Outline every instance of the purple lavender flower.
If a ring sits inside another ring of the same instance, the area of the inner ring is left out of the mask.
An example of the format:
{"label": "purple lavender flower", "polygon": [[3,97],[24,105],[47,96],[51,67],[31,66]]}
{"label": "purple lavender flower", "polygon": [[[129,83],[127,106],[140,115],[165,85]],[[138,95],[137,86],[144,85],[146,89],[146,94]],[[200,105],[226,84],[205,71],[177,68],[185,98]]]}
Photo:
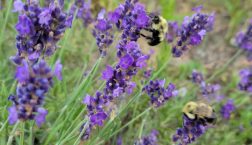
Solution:
{"label": "purple lavender flower", "polygon": [[[17,110],[15,106],[11,106],[13,107],[8,108],[8,113],[12,115],[9,115],[8,120],[10,125],[11,124],[12,125],[16,123],[18,119],[18,114]],[[10,96],[9,98],[13,97],[14,96]]]}
{"label": "purple lavender flower", "polygon": [[57,60],[55,64],[54,73],[54,74],[57,78],[58,80],[62,80],[62,70],[63,66],[60,62],[60,60]]}
{"label": "purple lavender flower", "polygon": [[[96,92],[96,95],[94,97],[89,95],[86,95],[82,102],[83,102],[83,104],[87,105],[88,115],[89,119],[89,123],[87,128],[82,136],[83,141],[84,140],[88,139],[93,128],[93,127],[97,125],[102,126],[104,122],[108,117],[108,115],[103,108],[103,106],[107,104],[107,100],[106,96],[105,96],[100,92]],[[82,131],[85,124],[83,124],[80,131]]]}
{"label": "purple lavender flower", "polygon": [[114,36],[113,35],[111,32],[112,30],[112,26],[111,22],[106,19],[105,16],[105,9],[102,9],[100,13],[99,12],[98,17],[95,24],[95,28],[93,30],[93,35],[96,39],[96,42],[99,49],[101,55],[104,56],[106,55],[106,52],[109,46],[112,44]]}
{"label": "purple lavender flower", "polygon": [[[87,140],[90,136],[93,126],[90,124],[89,123],[83,134],[81,138],[83,140]],[[80,132],[82,132],[84,128],[84,127],[86,124],[85,122],[80,128]]]}
{"label": "purple lavender flower", "polygon": [[24,7],[24,3],[20,0],[15,0],[13,4],[14,7],[13,12],[17,12],[21,13],[23,11]]}
{"label": "purple lavender flower", "polygon": [[165,80],[153,80],[155,81],[150,81],[150,83],[143,88],[143,91],[147,93],[151,100],[151,104],[155,106],[153,107],[160,107],[162,105],[172,97],[174,97],[178,95],[178,91],[176,90],[175,85],[174,86],[171,82],[167,87],[163,86],[165,85]]}
{"label": "purple lavender flower", "polygon": [[119,136],[117,139],[116,145],[123,145],[122,136]]}
{"label": "purple lavender flower", "polygon": [[200,84],[204,81],[203,74],[198,72],[195,70],[193,70],[192,75],[192,77],[191,78],[193,83]]}
{"label": "purple lavender flower", "polygon": [[90,117],[90,125],[96,125],[96,124],[101,126],[106,118],[107,118],[107,114],[105,112],[102,107],[102,105],[106,104],[106,101],[103,95],[99,92],[97,92],[95,96],[95,97],[88,95],[84,98],[83,103],[87,105],[88,110],[88,114]]}
{"label": "purple lavender flower", "polygon": [[34,25],[31,20],[30,18],[25,15],[21,15],[20,17],[19,15],[19,19],[18,22],[16,26],[16,29],[21,36],[32,36],[34,35],[34,31],[35,31]]}
{"label": "purple lavender flower", "polygon": [[83,25],[86,27],[94,21],[91,10],[91,0],[76,0],[75,3],[78,8],[77,14],[77,18],[81,19],[83,21]]}
{"label": "purple lavender flower", "polygon": [[48,22],[52,20],[51,12],[52,13],[51,9],[50,8],[46,8],[39,14],[38,18],[39,16],[39,24],[44,25],[42,24],[47,25],[50,23]]}
{"label": "purple lavender flower", "polygon": [[197,46],[198,45],[202,42],[204,37],[208,31],[212,30],[214,19],[214,14],[204,14],[200,12],[201,8],[202,7],[200,7],[193,10],[197,13],[190,17],[186,16],[181,26],[178,41],[175,43],[177,44],[172,47],[172,52],[174,57],[180,57],[183,53],[185,51],[189,48],[193,46]]}
{"label": "purple lavender flower", "polygon": [[221,88],[222,87],[218,84],[211,84],[209,83],[207,84],[204,79],[203,74],[194,70],[192,73],[191,79],[193,83],[197,84],[200,87],[202,96],[207,100],[210,101],[208,102],[215,101],[219,102],[223,99],[223,95],[220,95],[219,92]]}
{"label": "purple lavender flower", "polygon": [[90,121],[95,125],[103,126],[103,123],[106,118],[107,118],[107,114],[104,112],[99,112],[95,114],[90,117]]}
{"label": "purple lavender flower", "polygon": [[176,37],[178,37],[180,33],[180,29],[178,24],[175,20],[174,22],[168,22],[168,32],[166,34],[166,39],[168,43],[172,43]]}
{"label": "purple lavender flower", "polygon": [[251,61],[252,59],[252,22],[250,19],[249,25],[246,31],[247,32],[240,31],[242,32],[237,33],[236,38],[236,44],[239,48],[244,50],[246,52],[248,60]]}
{"label": "purple lavender flower", "polygon": [[21,1],[15,1],[14,5],[16,10],[20,12],[19,19],[15,29],[19,32],[16,38],[16,44],[18,51],[15,57],[10,58],[16,63],[20,64],[24,58],[29,60],[29,62],[35,63],[40,57],[45,58],[43,57],[52,55],[57,48],[56,44],[60,39],[63,35],[67,27],[66,23],[67,19],[67,14],[63,10],[62,6],[57,3],[52,2],[49,7],[43,7],[45,8],[40,7],[39,3],[35,1],[30,2],[24,5],[21,12],[21,8],[16,6]]}
{"label": "purple lavender flower", "polygon": [[183,116],[183,124],[182,128],[178,128],[176,132],[172,137],[173,142],[179,142],[180,145],[187,145],[192,143],[196,141],[196,139],[203,135],[206,131],[208,128],[208,126],[203,125],[202,122],[193,120],[191,120],[184,115]]}
{"label": "purple lavender flower", "polygon": [[134,41],[138,41],[136,40],[140,37],[140,33],[141,29],[148,27],[150,24],[150,18],[146,12],[146,11],[143,5],[139,3],[136,3],[136,1],[130,0],[125,0],[125,2],[124,4],[120,4],[118,8],[113,12],[110,12],[109,16],[109,20],[114,23],[115,23],[118,28],[123,31],[120,42],[118,44],[118,54],[117,52],[118,57],[122,57],[125,52],[127,52],[127,51],[124,46],[128,43],[126,42]]}
{"label": "purple lavender flower", "polygon": [[77,6],[74,4],[73,3],[68,13],[67,20],[66,18],[65,25],[69,28],[73,27],[72,26],[73,21],[75,13],[77,9]]}
{"label": "purple lavender flower", "polygon": [[[42,107],[44,101],[45,95],[53,85],[53,73],[44,60],[42,60],[35,64],[31,66],[29,65],[23,59],[23,66],[19,66],[17,69],[16,77],[18,82],[18,86],[16,91],[16,95],[10,95],[9,98],[13,103],[13,106],[9,108],[9,124],[13,124],[18,120],[26,121],[27,120],[35,120],[36,124],[40,127],[45,121],[45,116],[47,115],[47,111]],[[25,71],[26,75],[23,75]],[[22,71],[19,70],[22,69]]]}
{"label": "purple lavender flower", "polygon": [[158,137],[159,132],[155,130],[152,130],[150,134],[147,136],[145,136],[135,142],[134,145],[158,145],[158,140],[157,135]]}
{"label": "purple lavender flower", "polygon": [[134,59],[131,55],[127,54],[126,55],[120,58],[120,60],[119,64],[121,68],[126,69],[127,69],[133,64],[134,60]]}
{"label": "purple lavender flower", "polygon": [[252,76],[252,69],[250,68],[244,68],[246,69],[242,69],[240,72],[240,81],[238,85],[238,87],[241,91],[245,91],[249,93],[252,93],[252,78],[251,80]]}
{"label": "purple lavender flower", "polygon": [[[121,37],[122,38],[117,45],[118,50],[117,53],[118,59],[119,61],[114,68],[108,66],[102,73],[102,78],[106,81],[106,85],[102,92],[97,92],[95,97],[86,96],[84,102],[87,106],[88,110],[88,114],[90,125],[88,129],[91,131],[94,127],[98,125],[102,125],[107,118],[109,118],[109,114],[113,111],[112,102],[117,99],[122,98],[126,93],[131,94],[136,86],[136,84],[132,81],[132,77],[136,75],[139,70],[146,66],[146,62],[150,55],[144,55],[141,50],[140,46],[136,42],[139,37],[140,37],[139,32],[147,23],[148,16],[144,9],[143,5],[139,4],[136,4],[136,1],[126,0],[125,3],[120,5],[115,11],[108,14],[108,19],[104,17],[105,11],[103,10],[99,13],[97,21],[95,25],[95,31],[104,33],[105,32],[110,31],[111,23],[116,24],[117,28],[123,31]],[[98,119],[96,118],[97,113],[107,114]],[[98,41],[99,35],[95,35],[97,38],[97,42],[101,42],[100,40]],[[141,22],[137,21],[137,17],[143,21]],[[87,139],[88,135],[82,139]]]}
{"label": "purple lavender flower", "polygon": [[235,111],[235,107],[234,102],[232,99],[230,99],[221,107],[221,111],[220,112],[223,118],[226,119],[230,119],[231,113]]}
{"label": "purple lavender flower", "polygon": [[46,120],[46,116],[48,113],[48,111],[46,109],[42,108],[38,108],[37,113],[34,118],[35,121],[38,127],[39,126],[40,127]]}
{"label": "purple lavender flower", "polygon": [[102,74],[102,79],[107,80],[111,79],[112,78],[114,74],[114,70],[111,66],[107,66],[106,68],[107,69],[103,71]]}
{"label": "purple lavender flower", "polygon": [[29,78],[30,77],[29,73],[30,69],[29,71],[29,66],[27,62],[25,61],[23,61],[23,65],[22,66],[18,66],[16,70],[16,74],[15,77],[18,81],[18,82],[22,83],[26,82]]}
{"label": "purple lavender flower", "polygon": [[146,69],[148,70],[144,71],[144,78],[149,79],[151,77],[153,70],[154,69]]}

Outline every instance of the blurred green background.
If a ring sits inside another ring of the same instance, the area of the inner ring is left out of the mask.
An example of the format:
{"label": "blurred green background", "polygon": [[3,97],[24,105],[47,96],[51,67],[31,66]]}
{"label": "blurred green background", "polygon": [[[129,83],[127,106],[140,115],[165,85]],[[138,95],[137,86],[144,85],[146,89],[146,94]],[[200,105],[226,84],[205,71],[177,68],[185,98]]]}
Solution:
{"label": "blurred green background", "polygon": [[[93,139],[83,144],[102,144],[111,145],[116,144],[117,137],[121,136],[123,140],[123,145],[130,145],[141,136],[146,135],[153,129],[157,129],[160,133],[158,137],[160,145],[168,145],[172,144],[171,137],[175,132],[177,128],[182,126],[182,116],[181,109],[187,101],[194,100],[199,93],[199,89],[187,79],[195,68],[203,73],[207,79],[222,68],[238,50],[233,44],[233,38],[236,32],[246,28],[247,20],[252,17],[252,0],[140,0],[141,3],[145,4],[148,11],[154,11],[161,12],[162,16],[168,20],[182,22],[184,16],[189,16],[193,14],[191,10],[194,6],[203,5],[204,7],[203,12],[209,13],[214,12],[216,15],[214,29],[206,38],[200,46],[192,49],[181,58],[172,58],[170,52],[170,45],[165,42],[154,48],[147,46],[143,40],[138,41],[146,53],[152,48],[155,52],[150,59],[149,64],[154,70],[154,77],[160,79],[166,79],[167,82],[171,81],[180,89],[186,90],[186,94],[172,99],[161,108],[157,110],[152,110],[145,112],[149,105],[149,97],[144,95],[139,95],[142,84],[139,80],[143,80],[143,71],[139,72],[139,75],[134,78],[138,84],[138,88],[133,95],[118,103],[118,112],[127,105],[127,110],[125,110],[106,128],[99,128],[94,132]],[[30,144],[36,140],[36,144],[62,144],[71,145],[75,143],[79,134],[78,126],[84,117],[85,113],[84,107],[81,103],[82,98],[88,93],[93,94],[98,89],[104,87],[104,83],[100,78],[100,72],[104,69],[107,64],[113,65],[117,60],[115,52],[116,49],[114,44],[108,51],[108,55],[101,61],[98,60],[99,54],[95,41],[92,35],[92,26],[85,28],[80,20],[75,20],[72,29],[66,31],[64,38],[59,43],[60,47],[55,55],[48,60],[52,65],[56,59],[60,59],[63,65],[63,82],[55,81],[55,85],[47,96],[45,106],[49,111],[47,118],[47,123],[41,128],[33,126],[33,122],[26,122],[24,126],[25,128],[25,144]],[[238,74],[240,69],[252,65],[246,61],[245,55],[241,55],[218,75],[212,79],[210,83],[218,83],[222,85],[221,93],[226,95],[225,101],[229,98],[233,98],[236,106],[237,107],[230,120],[223,120],[220,115],[217,123],[215,127],[211,128],[193,144],[202,145],[252,145],[252,96],[248,94],[240,92],[236,87],[239,80]],[[15,91],[16,83],[14,79],[15,67],[9,60],[10,56],[15,55],[16,50],[15,45],[15,37],[17,33],[15,30],[18,14],[12,12],[12,0],[1,0],[3,7],[0,11],[0,105],[0,144],[5,145],[9,136],[13,135],[15,142],[12,144],[19,144],[21,126],[12,134],[11,133],[13,126],[8,125],[7,120],[8,115],[7,108],[12,105],[7,99],[9,95]],[[108,10],[113,10],[123,0],[92,0]],[[212,104],[218,113],[220,109],[221,103]],[[67,7],[74,1],[65,1]],[[129,99],[136,97],[136,99],[128,104]],[[79,85],[83,85],[82,89],[76,90]],[[67,111],[63,114],[60,112],[65,109]],[[56,120],[59,114],[63,115]],[[120,39],[118,33],[116,39]],[[74,101],[68,102],[74,98]]]}

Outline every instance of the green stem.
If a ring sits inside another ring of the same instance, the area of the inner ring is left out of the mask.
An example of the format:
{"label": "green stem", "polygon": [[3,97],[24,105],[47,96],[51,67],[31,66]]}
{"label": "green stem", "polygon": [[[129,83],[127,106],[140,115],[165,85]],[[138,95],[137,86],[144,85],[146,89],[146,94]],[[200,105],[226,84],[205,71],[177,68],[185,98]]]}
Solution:
{"label": "green stem", "polygon": [[24,145],[24,141],[25,129],[25,122],[21,122],[21,128],[20,141],[20,145]]}
{"label": "green stem", "polygon": [[19,124],[19,122],[17,122],[14,126],[12,130],[8,139],[7,145],[12,145],[13,138],[17,129],[17,128]]}
{"label": "green stem", "polygon": [[143,119],[139,132],[138,138],[140,139],[142,136],[143,129],[146,121],[146,119]]}
{"label": "green stem", "polygon": [[[82,110],[75,119],[72,123],[70,127],[69,126],[67,130],[64,134],[64,136],[63,134],[59,140],[60,143],[62,138],[68,138],[66,136],[71,129],[74,125],[77,120],[78,120],[81,115],[85,110],[85,108],[83,109]],[[71,134],[70,132],[68,136]],[[62,142],[63,142],[63,141],[62,140]]]}
{"label": "green stem", "polygon": [[153,107],[150,107],[146,109],[146,110],[141,113],[136,117],[130,121],[122,127],[119,129],[113,132],[109,137],[110,138],[125,128],[129,125],[133,123],[146,113],[150,111],[152,108]]}
{"label": "green stem", "polygon": [[74,145],[77,145],[79,143],[82,136],[85,132],[86,129],[88,125],[88,123],[86,123],[84,127],[78,137],[74,143]]}
{"label": "green stem", "polygon": [[[59,145],[63,144],[69,140],[70,139],[71,139],[75,132],[80,129],[81,125],[86,122],[87,122],[87,118],[86,118],[78,124],[76,128],[71,131],[68,135],[69,136],[67,136],[60,142],[56,144]],[[87,127],[88,123],[86,123],[83,128],[81,132],[75,142],[79,141],[81,137],[85,131]]]}
{"label": "green stem", "polygon": [[[70,99],[66,101],[64,108],[62,109],[60,114],[57,118],[55,122],[52,127],[54,130],[51,131],[47,138],[45,142],[45,145],[47,145],[50,141],[53,136],[57,131],[59,128],[54,126],[59,124],[59,122],[59,121],[65,113],[67,109],[71,106],[70,104],[74,102],[80,94],[82,94],[86,91],[86,87],[88,87],[87,83],[89,83],[89,81],[93,78],[96,73],[99,66],[101,62],[102,58],[99,58],[96,62],[96,63],[93,67],[90,72],[77,89],[77,90],[72,91],[75,93],[69,97]],[[70,113],[71,114],[73,114],[73,109],[74,111],[75,107],[73,107],[72,106],[70,111],[68,110]],[[65,122],[61,123],[60,124],[65,124]],[[74,106],[77,104],[73,104],[73,106]],[[57,129],[55,129],[56,127]]]}
{"label": "green stem", "polygon": [[5,127],[8,123],[8,119],[7,119],[2,126],[0,130],[0,134],[1,134]]}
{"label": "green stem", "polygon": [[30,132],[28,133],[30,133],[29,137],[29,141],[31,145],[35,144],[33,142],[33,133],[34,121],[32,121],[32,123],[30,125]]}
{"label": "green stem", "polygon": [[[9,0],[8,6],[7,9],[6,16],[3,22],[3,24],[1,30],[2,30],[0,36],[0,50],[2,50],[1,55],[4,54],[4,50],[1,48],[3,48],[2,45],[3,42],[5,37],[4,38],[7,23],[8,21],[9,14],[12,6],[12,1],[14,0]],[[6,57],[2,57],[0,58],[4,58]]]}

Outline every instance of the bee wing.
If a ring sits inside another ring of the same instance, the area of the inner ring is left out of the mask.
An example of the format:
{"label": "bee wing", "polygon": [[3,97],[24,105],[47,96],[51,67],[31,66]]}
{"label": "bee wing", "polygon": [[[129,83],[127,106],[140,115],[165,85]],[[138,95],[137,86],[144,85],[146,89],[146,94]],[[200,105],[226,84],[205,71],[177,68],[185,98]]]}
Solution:
{"label": "bee wing", "polygon": [[200,96],[198,96],[197,99],[197,103],[203,103],[208,105],[211,106],[213,105],[212,102],[211,102],[204,97]]}
{"label": "bee wing", "polygon": [[211,107],[208,105],[204,103],[199,103],[198,108],[197,106],[196,112],[199,116],[204,117],[208,117],[212,116],[212,107]]}

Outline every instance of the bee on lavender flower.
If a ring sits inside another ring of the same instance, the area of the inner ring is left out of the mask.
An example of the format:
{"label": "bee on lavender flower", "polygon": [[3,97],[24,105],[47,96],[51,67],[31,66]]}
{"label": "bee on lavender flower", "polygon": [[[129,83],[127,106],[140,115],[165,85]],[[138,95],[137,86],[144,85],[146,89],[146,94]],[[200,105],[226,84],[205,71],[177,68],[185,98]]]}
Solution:
{"label": "bee on lavender flower", "polygon": [[151,23],[149,27],[144,29],[140,32],[140,35],[145,38],[150,46],[155,46],[162,42],[165,38],[166,34],[168,30],[168,25],[166,19],[165,19],[161,16],[155,14],[151,14],[149,15],[151,19]]}
{"label": "bee on lavender flower", "polygon": [[208,125],[213,125],[215,124],[217,119],[216,116],[214,109],[209,105],[205,103],[201,102],[197,102],[189,101],[184,107],[182,111],[187,118],[194,121],[198,121],[205,126]]}

